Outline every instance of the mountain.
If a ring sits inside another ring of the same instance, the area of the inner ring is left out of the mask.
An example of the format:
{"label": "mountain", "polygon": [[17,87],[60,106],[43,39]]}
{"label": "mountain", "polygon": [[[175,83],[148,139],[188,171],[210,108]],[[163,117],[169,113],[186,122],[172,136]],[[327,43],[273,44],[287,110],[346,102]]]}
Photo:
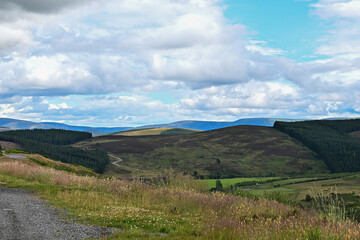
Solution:
{"label": "mountain", "polygon": [[141,126],[135,128],[179,128],[199,130],[205,131],[218,129],[228,127],[241,125],[260,126],[265,126],[272,127],[276,121],[283,121],[287,122],[296,121],[298,120],[286,119],[264,118],[246,118],[244,119],[240,119],[236,121],[231,122],[205,121],[190,121],[192,120],[184,121],[180,121],[167,124],[158,124]]}
{"label": "mountain", "polygon": [[33,128],[45,129],[52,128],[45,124],[32,122],[30,121],[20,120],[8,118],[0,118],[0,126],[8,128],[11,130],[12,129],[35,129]]}
{"label": "mountain", "polygon": [[180,121],[166,124],[162,124],[146,125],[133,128],[131,127],[99,127],[79,126],[69,125],[61,123],[51,122],[34,122],[22,120],[13,119],[9,118],[0,118],[0,126],[4,127],[4,129],[8,128],[9,130],[24,129],[59,129],[90,132],[94,135],[99,135],[117,132],[120,132],[132,129],[157,128],[178,128],[198,130],[205,131],[218,129],[228,127],[240,125],[267,126],[273,126],[275,121],[283,121],[287,122],[296,121],[298,120],[285,119],[265,118],[252,118],[240,119],[236,121],[231,122],[207,121],[194,121],[190,120],[186,121]]}
{"label": "mountain", "polygon": [[0,118],[0,126],[5,129],[8,128],[8,130],[27,129],[60,129],[78,131],[82,131],[89,132],[95,135],[99,135],[118,131],[122,131],[130,129],[131,128],[125,127],[98,127],[78,126],[74,126],[60,123],[50,122],[40,122],[40,123],[22,120],[13,119],[9,118]]}
{"label": "mountain", "polygon": [[49,122],[44,122],[42,123],[51,126],[51,128],[61,129],[77,131],[82,131],[89,132],[95,135],[99,135],[109,133],[123,131],[131,129],[131,127],[98,127],[80,126],[76,126],[59,123]]}

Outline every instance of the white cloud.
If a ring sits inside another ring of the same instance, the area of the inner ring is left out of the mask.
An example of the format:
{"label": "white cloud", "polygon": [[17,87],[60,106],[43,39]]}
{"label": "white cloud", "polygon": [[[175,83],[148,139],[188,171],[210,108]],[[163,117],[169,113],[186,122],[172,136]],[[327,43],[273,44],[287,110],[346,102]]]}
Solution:
{"label": "white cloud", "polygon": [[[360,110],[360,96],[356,93],[360,86],[360,30],[359,1],[320,0],[312,5],[313,13],[331,25],[331,30],[320,41],[321,45],[314,54],[324,55],[325,59],[298,63],[286,57],[287,53],[280,49],[268,47],[265,41],[251,41],[246,26],[239,24],[230,24],[224,15],[224,8],[218,0],[112,0],[108,1],[62,0],[8,1],[0,0],[0,32],[4,33],[0,41],[0,93],[3,98],[0,104],[0,114],[36,120],[42,118],[86,123],[90,121],[101,123],[111,122],[119,125],[177,120],[187,118],[232,120],[239,117],[264,116],[328,116]],[[145,95],[164,93],[174,95],[175,103],[168,104]],[[47,102],[45,96],[68,96],[56,102]],[[73,94],[89,96],[102,94],[98,97],[75,98]]]}
{"label": "white cloud", "polygon": [[58,104],[49,104],[49,108],[47,109],[51,110],[55,110],[66,109],[70,109],[70,107],[65,103],[62,103]]}
{"label": "white cloud", "polygon": [[20,8],[26,11],[44,13],[58,11],[65,7],[71,6],[91,1],[92,0],[30,0],[32,1],[26,0],[0,0],[0,8],[8,10],[12,10]]}
{"label": "white cloud", "polygon": [[360,18],[360,1],[358,0],[319,0],[319,2],[311,5],[316,8],[316,9],[315,13],[321,17],[327,19],[332,17],[351,18]]}
{"label": "white cloud", "polygon": [[[215,115],[232,116],[233,118],[237,116],[247,117],[256,116],[270,116],[276,113],[285,115],[285,114],[303,106],[303,99],[298,88],[281,82],[266,82],[250,81],[250,82],[231,86],[213,87],[197,91],[196,94],[191,94],[180,101],[181,109],[189,109],[189,110],[206,112]],[[289,107],[291,104],[291,110]]]}
{"label": "white cloud", "polygon": [[[223,14],[223,7],[217,5],[220,1],[196,1],[192,0],[172,1],[165,0],[151,1],[143,1],[115,0],[104,3],[95,1],[76,1],[77,8],[62,9],[71,3],[67,1],[61,1],[51,9],[51,3],[40,7],[43,1],[27,2],[18,0],[14,3],[22,8],[6,8],[20,18],[16,24],[7,23],[12,30],[6,30],[11,37],[2,44],[0,39],[0,49],[8,53],[10,61],[0,62],[2,70],[3,94],[55,95],[106,93],[153,89],[154,85],[166,87],[170,84],[196,89],[217,85],[223,85],[249,81],[253,79],[261,80],[276,79],[279,74],[276,68],[266,56],[279,54],[280,50],[254,44],[259,49],[247,49],[245,43],[240,40],[247,35],[246,28],[238,24],[229,24]],[[23,21],[29,22],[23,26],[19,23]]]}
{"label": "white cloud", "polygon": [[0,25],[0,32],[2,33],[6,33],[0,39],[0,57],[2,52],[4,55],[7,51],[7,49],[13,49],[17,47],[28,47],[36,45],[36,44],[32,39],[31,33],[27,31],[20,29],[13,29],[11,26],[7,25]]}
{"label": "white cloud", "polygon": [[350,54],[360,56],[360,49],[359,45],[360,33],[360,0],[319,0],[319,2],[311,5],[314,8],[313,13],[327,21],[332,25],[327,36],[323,40],[324,44],[317,49],[316,53],[331,56],[342,54]]}

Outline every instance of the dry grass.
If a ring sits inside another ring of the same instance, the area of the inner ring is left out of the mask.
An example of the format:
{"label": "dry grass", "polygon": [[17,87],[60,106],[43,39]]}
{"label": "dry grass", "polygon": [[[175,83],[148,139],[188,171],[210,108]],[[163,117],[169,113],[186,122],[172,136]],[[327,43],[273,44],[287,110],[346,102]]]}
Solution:
{"label": "dry grass", "polygon": [[0,162],[0,173],[8,175],[12,175],[24,178],[28,180],[35,180],[41,183],[52,183],[58,185],[62,185],[66,186],[73,185],[92,185],[96,182],[96,178],[79,176],[78,175],[56,170],[52,168],[41,167],[33,165],[27,162],[13,161],[6,161],[4,162]]}
{"label": "dry grass", "polygon": [[0,145],[2,148],[3,149],[20,149],[22,148],[18,145],[14,143],[5,141],[0,141]]}
{"label": "dry grass", "polygon": [[98,174],[94,172],[94,170],[87,168],[83,166],[70,164],[52,160],[52,159],[47,158],[38,154],[26,154],[26,156],[36,164],[40,164],[41,165],[46,166],[60,170],[70,171],[71,172],[82,175],[96,176]]}
{"label": "dry grass", "polygon": [[122,132],[113,135],[122,136],[145,136],[156,135],[160,135],[163,131],[168,130],[173,128],[153,128],[149,129],[144,129],[134,130]]}
{"label": "dry grass", "polygon": [[[141,181],[128,181],[91,177],[78,176],[74,174],[49,168],[18,161],[1,161],[0,166],[0,181],[4,182],[8,176],[16,177],[16,181],[27,181],[37,185],[46,184],[46,189],[42,190],[42,196],[50,200],[58,206],[65,207],[73,214],[79,218],[89,222],[107,226],[118,227],[122,229],[114,238],[119,239],[159,239],[163,238],[176,239],[296,239],[360,239],[360,228],[359,224],[346,220],[335,220],[326,216],[321,216],[314,211],[306,212],[274,201],[262,200],[255,200],[219,193],[212,193],[204,192],[204,188],[188,176],[175,174],[171,171],[167,172],[165,178],[156,184],[146,184]],[[51,186],[65,187],[54,191]]]}

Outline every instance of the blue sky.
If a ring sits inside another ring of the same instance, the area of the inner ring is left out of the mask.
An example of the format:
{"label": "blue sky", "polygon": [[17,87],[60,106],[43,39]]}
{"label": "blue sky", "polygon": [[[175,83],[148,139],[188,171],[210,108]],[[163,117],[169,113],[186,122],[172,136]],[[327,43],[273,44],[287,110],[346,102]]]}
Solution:
{"label": "blue sky", "polygon": [[322,37],[326,32],[326,24],[315,15],[310,12],[309,4],[317,1],[304,1],[282,0],[271,1],[261,0],[230,0],[223,3],[229,7],[224,11],[224,15],[234,23],[240,23],[246,25],[251,31],[255,33],[248,38],[267,42],[269,47],[278,48],[284,50],[287,56],[295,59],[299,61],[306,59],[313,54],[316,49],[320,44],[315,40]]}
{"label": "blue sky", "polygon": [[35,0],[0,0],[0,104],[0,116],[35,121],[55,121],[78,125],[105,126],[132,126],[192,119],[197,120],[233,120],[250,117],[297,118],[358,117],[360,112],[360,0],[127,0]]}

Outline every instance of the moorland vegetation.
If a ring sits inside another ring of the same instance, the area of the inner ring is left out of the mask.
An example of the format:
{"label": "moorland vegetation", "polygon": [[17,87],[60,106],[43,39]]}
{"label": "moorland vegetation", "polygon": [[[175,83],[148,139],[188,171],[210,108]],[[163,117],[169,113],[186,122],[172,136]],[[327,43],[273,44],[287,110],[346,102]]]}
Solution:
{"label": "moorland vegetation", "polygon": [[110,165],[105,172],[120,177],[148,177],[154,174],[159,174],[165,169],[171,168],[178,172],[185,172],[199,178],[223,178],[244,177],[304,175],[330,172],[323,160],[319,159],[316,154],[286,134],[269,127],[249,126],[237,126],[227,128],[181,135],[123,136],[108,135],[96,137],[72,145],[80,148],[95,149],[101,149],[124,160],[120,166]]}

